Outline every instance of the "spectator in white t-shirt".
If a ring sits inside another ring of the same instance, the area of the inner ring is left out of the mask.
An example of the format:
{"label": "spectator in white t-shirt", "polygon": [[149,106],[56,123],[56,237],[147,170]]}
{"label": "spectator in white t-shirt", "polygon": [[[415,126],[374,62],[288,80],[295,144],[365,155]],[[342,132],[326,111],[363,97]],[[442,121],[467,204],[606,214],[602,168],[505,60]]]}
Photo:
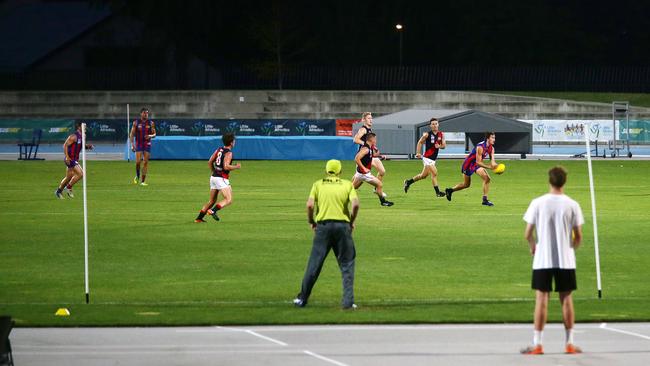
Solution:
{"label": "spectator in white t-shirt", "polygon": [[564,185],[568,175],[564,168],[558,166],[549,170],[550,192],[533,200],[524,216],[527,226],[525,230],[525,237],[529,244],[531,255],[533,255],[532,287],[536,292],[536,302],[534,316],[534,336],[533,345],[520,351],[525,354],[543,354],[542,340],[544,327],[547,319],[547,310],[550,293],[555,282],[555,291],[559,293],[566,336],[565,353],[571,354],[583,352],[574,345],[573,334],[573,329],[575,317],[571,292],[577,289],[575,269],[576,263],[574,250],[582,243],[582,227],[584,220],[582,212],[578,203],[564,194]]}

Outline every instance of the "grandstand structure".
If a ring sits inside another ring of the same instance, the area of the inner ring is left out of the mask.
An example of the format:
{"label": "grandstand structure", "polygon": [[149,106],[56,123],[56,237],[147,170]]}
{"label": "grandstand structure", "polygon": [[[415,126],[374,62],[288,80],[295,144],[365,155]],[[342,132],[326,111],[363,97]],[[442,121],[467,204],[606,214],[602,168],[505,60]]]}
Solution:
{"label": "grandstand structure", "polygon": [[[223,90],[195,91],[0,91],[0,119],[47,118],[125,118],[125,104],[136,106],[147,105],[155,118],[221,118],[244,119],[289,119],[358,118],[362,111],[372,111],[376,117],[410,109],[463,110],[473,109],[514,119],[612,119],[611,104],[573,101],[557,99],[462,91],[313,91],[291,90]],[[630,107],[630,119],[650,119],[650,108]]]}

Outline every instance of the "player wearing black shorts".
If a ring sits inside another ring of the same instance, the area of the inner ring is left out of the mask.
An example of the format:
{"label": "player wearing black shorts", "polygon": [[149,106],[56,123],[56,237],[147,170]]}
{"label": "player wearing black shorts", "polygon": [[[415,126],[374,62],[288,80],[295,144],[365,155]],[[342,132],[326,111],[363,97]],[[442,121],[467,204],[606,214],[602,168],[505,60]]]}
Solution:
{"label": "player wearing black shorts", "polygon": [[577,289],[575,268],[576,268],[575,250],[582,242],[582,227],[584,220],[579,204],[564,194],[564,185],[566,181],[567,173],[562,167],[554,167],[549,172],[550,192],[533,200],[523,218],[527,223],[525,234],[533,258],[532,287],[536,292],[536,302],[534,316],[534,332],[533,345],[522,350],[523,354],[543,354],[543,331],[547,317],[547,310],[550,294],[553,289],[559,293],[566,336],[565,353],[569,354],[580,353],[581,349],[574,345],[573,332],[575,317],[571,292]]}

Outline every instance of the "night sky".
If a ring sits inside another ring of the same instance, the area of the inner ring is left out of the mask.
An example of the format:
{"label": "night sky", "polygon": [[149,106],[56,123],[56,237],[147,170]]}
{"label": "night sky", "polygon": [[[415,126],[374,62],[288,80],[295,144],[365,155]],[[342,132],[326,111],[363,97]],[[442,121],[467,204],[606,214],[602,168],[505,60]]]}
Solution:
{"label": "night sky", "polygon": [[650,1],[563,1],[557,0],[535,1],[368,1],[256,1],[234,2],[202,0],[196,1],[139,1],[109,0],[95,3],[109,3],[113,9],[138,18],[149,27],[163,29],[179,44],[204,57],[216,66],[249,65],[275,62],[279,56],[286,65],[397,65],[399,61],[399,35],[395,28],[396,23],[403,23],[403,57],[405,65],[469,65],[492,66],[533,65],[647,65],[650,58]]}

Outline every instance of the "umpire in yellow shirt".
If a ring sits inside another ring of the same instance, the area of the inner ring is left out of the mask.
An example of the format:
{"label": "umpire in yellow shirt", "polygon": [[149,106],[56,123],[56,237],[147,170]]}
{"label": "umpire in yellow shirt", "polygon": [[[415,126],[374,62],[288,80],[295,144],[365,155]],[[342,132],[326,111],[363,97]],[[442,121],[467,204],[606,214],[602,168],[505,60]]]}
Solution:
{"label": "umpire in yellow shirt", "polygon": [[315,233],[311,253],[302,283],[301,291],[293,301],[294,305],[298,307],[306,306],[313,287],[317,280],[330,249],[334,250],[342,276],[343,293],[342,304],[343,309],[355,309],[353,288],[355,259],[356,253],[353,240],[351,235],[359,208],[359,202],[357,194],[350,181],[340,178],[341,164],[339,160],[329,160],[326,165],[327,176],[315,182],[312,187],[307,203],[307,211],[308,221]]}

